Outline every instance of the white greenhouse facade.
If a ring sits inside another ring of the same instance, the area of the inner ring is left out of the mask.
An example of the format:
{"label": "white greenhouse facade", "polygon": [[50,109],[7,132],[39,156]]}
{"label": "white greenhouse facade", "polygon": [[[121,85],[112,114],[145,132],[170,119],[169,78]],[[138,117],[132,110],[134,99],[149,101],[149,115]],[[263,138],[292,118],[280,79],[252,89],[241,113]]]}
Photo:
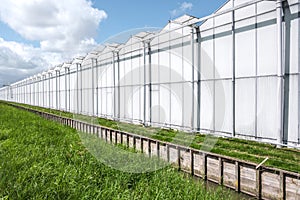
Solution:
{"label": "white greenhouse facade", "polygon": [[0,99],[49,108],[134,123],[197,132],[250,139],[291,146],[300,147],[300,42],[300,0],[294,0],[230,0],[212,15],[200,18],[186,15],[170,21],[160,32],[141,32],[131,36],[125,44],[112,43],[101,46],[84,57],[79,57],[36,75],[17,82],[0,89]]}

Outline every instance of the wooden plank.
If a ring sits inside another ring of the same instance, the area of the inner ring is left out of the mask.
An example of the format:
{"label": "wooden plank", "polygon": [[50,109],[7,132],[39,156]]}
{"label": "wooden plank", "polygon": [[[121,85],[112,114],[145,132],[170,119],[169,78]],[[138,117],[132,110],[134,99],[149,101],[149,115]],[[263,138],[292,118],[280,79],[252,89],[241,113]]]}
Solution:
{"label": "wooden plank", "polygon": [[169,162],[174,165],[178,165],[178,150],[173,146],[169,146],[168,144],[169,152]]}
{"label": "wooden plank", "polygon": [[250,195],[256,196],[256,169],[240,164],[240,191],[247,194],[252,194]]}
{"label": "wooden plank", "polygon": [[136,138],[135,142],[136,144],[136,150],[138,151],[142,151],[141,142],[141,138]]}
{"label": "wooden plank", "polygon": [[194,167],[194,175],[200,177],[202,177],[202,159],[201,155],[197,152],[196,153],[193,149],[193,153]]}
{"label": "wooden plank", "polygon": [[218,158],[214,157],[207,156],[207,163],[206,161],[207,168],[206,166],[207,170],[207,180],[209,180],[218,184],[219,182],[220,177],[219,170],[219,162]]}
{"label": "wooden plank", "polygon": [[158,154],[157,149],[157,141],[154,141],[150,140],[151,152],[151,157],[156,156],[157,156],[157,152]]}
{"label": "wooden plank", "polygon": [[262,175],[262,198],[269,199],[279,199],[280,197],[280,175],[273,172],[268,172],[264,171],[264,172]]}
{"label": "wooden plank", "polygon": [[168,162],[167,151],[167,145],[166,145],[159,143],[159,150],[160,158],[165,161]]}
{"label": "wooden plank", "polygon": [[223,185],[224,185],[230,188],[235,189],[235,164],[224,161],[223,162]]}
{"label": "wooden plank", "polygon": [[191,155],[190,150],[186,149],[180,149],[180,154],[181,166],[181,170],[188,173],[191,173]]}
{"label": "wooden plank", "polygon": [[129,143],[129,148],[134,148],[134,136],[127,135]]}
{"label": "wooden plank", "polygon": [[285,186],[286,192],[285,196],[287,200],[293,200],[298,199],[296,200],[300,199],[300,177],[296,178],[286,176]]}

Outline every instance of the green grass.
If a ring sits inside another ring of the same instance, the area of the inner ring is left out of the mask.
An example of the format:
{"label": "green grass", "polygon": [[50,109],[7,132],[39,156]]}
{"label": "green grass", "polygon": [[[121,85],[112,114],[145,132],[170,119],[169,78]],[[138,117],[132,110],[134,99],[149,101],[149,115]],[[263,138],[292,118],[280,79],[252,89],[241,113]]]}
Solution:
{"label": "green grass", "polygon": [[230,192],[221,187],[216,188],[212,190],[206,190],[203,182],[196,181],[173,168],[169,167],[153,172],[138,174],[122,172],[109,167],[98,161],[85,147],[80,139],[79,134],[73,129],[69,127],[60,125],[52,121],[48,121],[32,113],[17,109],[13,107],[0,103],[0,199],[231,199]]}
{"label": "green grass", "polygon": [[[211,151],[211,152],[244,160],[253,162],[258,164],[263,161],[267,157],[269,157],[268,161],[264,164],[265,166],[274,167],[295,172],[300,173],[300,150],[287,148],[278,148],[274,145],[252,141],[234,138],[218,138],[211,136],[208,137],[204,134],[198,134],[194,135],[191,133],[185,133],[181,131],[171,130],[149,127],[144,127],[140,125],[135,125],[101,118],[97,118],[96,122],[103,126],[128,132],[146,136],[156,139],[192,147],[192,148]],[[68,117],[73,117],[73,113],[68,113],[55,110],[51,110],[34,106],[22,105],[24,106],[40,110],[48,110],[52,113]],[[75,115],[77,119],[83,116]],[[212,145],[212,150],[210,147]]]}

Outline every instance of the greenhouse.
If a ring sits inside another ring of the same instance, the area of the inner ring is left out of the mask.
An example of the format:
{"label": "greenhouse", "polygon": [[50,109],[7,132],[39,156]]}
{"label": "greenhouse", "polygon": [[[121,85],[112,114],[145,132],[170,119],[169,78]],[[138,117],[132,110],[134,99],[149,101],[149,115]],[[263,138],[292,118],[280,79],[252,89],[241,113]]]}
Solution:
{"label": "greenhouse", "polygon": [[223,136],[251,139],[285,146],[300,147],[300,51],[300,0],[275,1],[259,0],[230,0],[214,13],[208,16],[198,18],[194,16],[185,15],[170,21],[158,32],[141,32],[133,35],[124,43],[106,43],[84,56],[78,57],[40,73],[4,87],[0,89],[0,99],[87,115],[144,125],[176,129],[192,132],[210,133]]}

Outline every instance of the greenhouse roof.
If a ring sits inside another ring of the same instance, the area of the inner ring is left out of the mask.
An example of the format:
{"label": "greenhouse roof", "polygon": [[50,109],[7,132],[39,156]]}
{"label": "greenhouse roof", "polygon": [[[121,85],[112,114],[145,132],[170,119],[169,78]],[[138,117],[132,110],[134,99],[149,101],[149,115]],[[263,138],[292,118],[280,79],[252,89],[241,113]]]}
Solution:
{"label": "greenhouse roof", "polygon": [[189,15],[186,14],[182,16],[170,21],[172,23],[176,23],[182,25],[194,23],[197,23],[199,18]]}

